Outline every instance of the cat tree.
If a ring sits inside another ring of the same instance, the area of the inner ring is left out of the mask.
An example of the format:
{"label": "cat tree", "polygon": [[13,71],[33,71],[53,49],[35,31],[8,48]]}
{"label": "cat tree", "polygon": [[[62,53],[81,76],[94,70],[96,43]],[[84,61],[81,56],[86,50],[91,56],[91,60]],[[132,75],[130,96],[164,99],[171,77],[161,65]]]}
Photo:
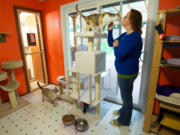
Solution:
{"label": "cat tree", "polygon": [[[23,99],[19,97],[17,88],[18,89],[20,85],[20,82],[16,81],[15,76],[14,69],[19,68],[23,66],[23,64],[22,60],[8,60],[10,61],[6,61],[2,62],[2,68],[6,70],[10,70],[10,76],[7,84],[3,85],[0,85],[0,88],[5,91],[8,92],[8,95],[10,103],[10,108],[9,105],[3,104],[0,107],[0,118],[5,116],[11,113],[12,112],[17,110],[28,104],[29,104],[29,102],[24,100]],[[0,74],[0,81],[3,81],[8,79],[8,77],[7,72],[3,71],[1,71]]]}
{"label": "cat tree", "polygon": [[[74,99],[74,104],[73,102],[74,108],[75,111],[77,108],[77,101],[79,101],[90,105],[95,106],[96,112],[96,118],[99,118],[100,114],[100,103],[104,97],[102,96],[101,95],[101,87],[100,89],[101,84],[100,79],[101,81],[101,73],[105,71],[106,67],[105,68],[106,63],[105,62],[106,60],[105,53],[106,55],[105,51],[95,50],[94,47],[94,39],[97,38],[107,38],[107,34],[103,33],[93,32],[77,32],[76,31],[75,36],[78,37],[88,38],[88,51],[84,51],[78,52],[75,53],[75,66],[70,68],[66,69],[68,74],[67,81],[69,83],[65,83],[68,85],[68,96]],[[80,85],[79,74],[83,74],[89,76],[89,88],[88,90],[80,89]],[[95,79],[95,88],[92,88],[92,77],[96,78]],[[71,93],[69,89],[70,87],[70,82],[72,83],[72,91]],[[73,73],[72,74],[72,77],[70,81],[69,72]],[[96,47],[96,49],[99,48],[101,47]]]}

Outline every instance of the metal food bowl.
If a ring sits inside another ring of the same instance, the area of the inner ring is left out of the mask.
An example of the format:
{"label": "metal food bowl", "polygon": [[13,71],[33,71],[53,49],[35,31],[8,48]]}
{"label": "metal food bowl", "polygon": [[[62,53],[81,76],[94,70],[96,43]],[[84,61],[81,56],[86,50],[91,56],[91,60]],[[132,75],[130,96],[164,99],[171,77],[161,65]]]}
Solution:
{"label": "metal food bowl", "polygon": [[63,124],[67,126],[72,125],[73,124],[75,120],[75,116],[72,114],[66,114],[68,115],[64,115],[62,118]]}
{"label": "metal food bowl", "polygon": [[78,119],[76,119],[74,123],[74,126],[77,131],[81,132],[85,131],[88,127],[88,123],[87,120],[80,118]]}

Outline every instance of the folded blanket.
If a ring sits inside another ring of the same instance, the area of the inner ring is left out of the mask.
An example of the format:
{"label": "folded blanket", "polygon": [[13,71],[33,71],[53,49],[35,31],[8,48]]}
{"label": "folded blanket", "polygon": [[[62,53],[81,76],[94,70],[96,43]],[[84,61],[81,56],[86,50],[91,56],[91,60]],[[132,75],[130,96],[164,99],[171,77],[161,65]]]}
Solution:
{"label": "folded blanket", "polygon": [[180,93],[180,87],[178,87],[170,85],[166,85],[160,86],[158,84],[156,91],[159,95],[168,96],[172,94],[173,93]]}
{"label": "folded blanket", "polygon": [[176,98],[180,100],[180,93],[175,93],[177,92],[170,94],[170,97],[172,97]]}

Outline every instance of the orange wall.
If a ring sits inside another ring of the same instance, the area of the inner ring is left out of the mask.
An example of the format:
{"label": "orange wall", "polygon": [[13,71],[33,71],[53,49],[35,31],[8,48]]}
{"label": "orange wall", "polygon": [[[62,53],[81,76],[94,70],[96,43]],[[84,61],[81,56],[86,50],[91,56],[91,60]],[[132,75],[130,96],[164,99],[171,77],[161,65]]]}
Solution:
{"label": "orange wall", "polygon": [[[160,85],[166,85],[170,84],[176,86],[180,86],[180,79],[177,78],[177,76],[180,76],[180,70],[173,69],[167,68],[161,68],[159,82]],[[167,36],[179,36],[180,34],[180,24],[179,26],[180,18],[180,14],[179,16],[173,17],[167,17],[166,27],[166,31],[165,32]],[[180,6],[180,0],[173,0],[173,2],[168,0],[159,0],[159,10],[163,10],[172,9],[176,8],[179,4]],[[180,57],[180,47],[176,47],[178,48],[165,48],[162,55],[163,55],[163,58],[169,58]]]}
{"label": "orange wall", "polygon": [[[0,32],[9,32],[11,36],[7,36],[7,42],[3,43],[0,43],[0,63],[7,60],[22,59],[21,56],[18,40],[18,37],[16,28],[13,5],[14,7],[14,5],[22,7],[30,8],[42,11],[43,17],[45,41],[47,52],[48,68],[49,82],[57,84],[57,77],[60,75],[64,75],[64,65],[62,37],[61,25],[60,9],[60,5],[66,4],[74,1],[76,0],[47,0],[44,2],[38,2],[38,0],[0,0],[0,19],[1,17],[0,24]],[[21,84],[18,90],[19,90],[19,94],[23,94],[27,92],[27,89],[25,81],[25,77],[24,73],[23,68],[20,68],[15,70],[15,76],[17,81],[21,82]],[[60,25],[58,29],[57,25],[57,21],[58,19]],[[2,70],[0,65],[0,71]]]}
{"label": "orange wall", "polygon": [[61,34],[60,28],[58,28],[57,23],[57,21],[60,21],[59,6],[60,0],[48,0],[44,2],[44,26],[46,31],[45,32],[46,45],[47,53],[48,68],[49,82],[51,82],[57,84],[57,77],[60,75],[64,75],[64,63],[63,52],[63,48]]}
{"label": "orange wall", "polygon": [[[7,36],[7,42],[3,43],[0,43],[0,64],[4,61],[9,60],[17,60],[22,59],[19,46],[17,33],[15,21],[14,12],[13,6],[15,5],[30,8],[41,10],[42,10],[42,3],[38,2],[36,1],[38,0],[0,0],[0,32],[8,32],[11,34]],[[27,91],[27,89],[25,81],[25,77],[24,73],[23,68],[17,68],[19,69],[15,69],[15,76],[16,80],[20,82],[19,93],[22,94],[26,93]],[[0,65],[0,72],[2,70]]]}
{"label": "orange wall", "polygon": [[75,1],[79,1],[77,0],[60,0],[60,5],[62,5],[70,3]]}
{"label": "orange wall", "polygon": [[[46,31],[45,32],[46,43],[47,53],[48,64],[49,80],[51,82],[57,84],[57,77],[60,75],[64,75],[64,61],[63,50],[62,33],[61,29],[62,27],[60,13],[60,5],[66,4],[72,2],[76,0],[46,0],[44,3],[44,21],[45,25],[44,26]],[[59,27],[58,29],[57,22],[59,22]]]}

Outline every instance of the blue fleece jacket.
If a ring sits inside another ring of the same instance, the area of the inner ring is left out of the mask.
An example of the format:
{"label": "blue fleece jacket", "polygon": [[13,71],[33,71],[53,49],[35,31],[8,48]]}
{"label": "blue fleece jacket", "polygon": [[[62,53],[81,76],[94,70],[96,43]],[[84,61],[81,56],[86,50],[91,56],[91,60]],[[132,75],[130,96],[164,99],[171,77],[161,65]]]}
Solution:
{"label": "blue fleece jacket", "polygon": [[[115,63],[115,67],[117,72],[122,75],[133,75],[137,73],[138,73],[139,67],[139,58],[141,54],[142,46],[142,39],[139,33],[137,32],[133,32],[127,35],[127,33],[123,33],[116,39],[114,40],[119,40],[119,45],[116,47],[114,47]],[[108,33],[108,43],[110,47],[113,47],[113,43],[114,41],[112,33],[112,30],[109,30]]]}

